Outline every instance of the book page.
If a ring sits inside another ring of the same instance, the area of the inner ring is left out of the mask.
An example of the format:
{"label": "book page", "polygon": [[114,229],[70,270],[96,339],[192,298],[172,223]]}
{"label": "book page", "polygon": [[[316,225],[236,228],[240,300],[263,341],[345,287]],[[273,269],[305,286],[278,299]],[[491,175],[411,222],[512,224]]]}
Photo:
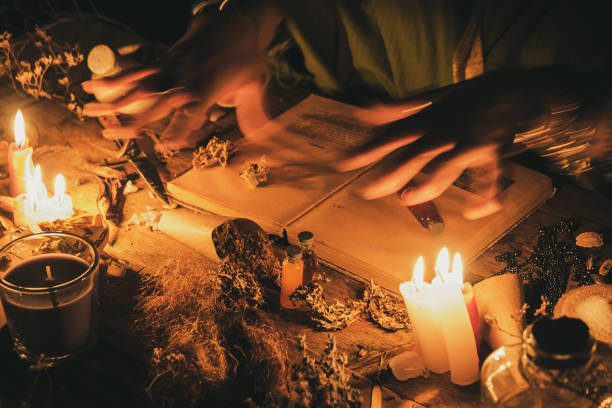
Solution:
{"label": "book page", "polygon": [[[467,220],[461,215],[466,202],[474,198],[473,193],[453,185],[444,194],[433,201],[444,222],[444,231],[438,235],[434,235],[422,226],[395,194],[376,200],[363,200],[354,193],[385,171],[382,166],[375,166],[291,225],[289,229],[289,237],[295,237],[299,231],[308,230],[315,234],[316,249],[321,258],[337,268],[364,280],[373,279],[386,288],[397,292],[399,283],[411,279],[413,268],[419,256],[424,256],[426,267],[425,280],[431,280],[437,255],[442,247],[447,247],[451,253],[459,252],[466,265],[502,236],[541,203],[550,197],[553,191],[550,179],[546,176],[511,162],[504,163],[508,179],[514,180],[497,196],[504,206],[498,213],[476,220]],[[417,182],[425,176],[418,175]]]}
{"label": "book page", "polygon": [[[251,134],[237,145],[237,152],[225,168],[219,167],[193,169],[167,184],[168,193],[179,202],[193,208],[209,211],[222,215],[252,218],[264,228],[275,232],[313,207],[351,180],[363,170],[346,173],[337,173],[331,167],[349,148],[363,143],[375,135],[375,127],[359,122],[351,117],[359,108],[312,95],[291,109]],[[263,156],[270,169],[267,185],[254,188],[239,176],[247,163],[257,163]]]}

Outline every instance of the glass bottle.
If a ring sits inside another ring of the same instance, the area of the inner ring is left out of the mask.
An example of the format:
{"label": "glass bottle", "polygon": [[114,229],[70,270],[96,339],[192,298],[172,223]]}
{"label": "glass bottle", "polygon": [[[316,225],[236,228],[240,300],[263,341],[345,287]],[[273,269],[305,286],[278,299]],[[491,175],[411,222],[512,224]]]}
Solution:
{"label": "glass bottle", "polygon": [[305,284],[312,282],[313,276],[319,273],[319,265],[318,258],[314,249],[314,236],[312,232],[308,231],[303,231],[298,234],[298,240],[302,250],[302,259],[304,263],[303,282]]}
{"label": "glass bottle", "polygon": [[288,309],[295,309],[297,306],[289,297],[302,283],[303,272],[304,264],[302,260],[302,252],[300,247],[296,245],[290,245],[287,249],[287,258],[283,261],[281,273],[281,282],[280,301],[281,307]]}
{"label": "glass bottle", "polygon": [[522,344],[501,347],[488,356],[481,369],[481,392],[484,405],[490,407],[539,407],[554,408],[570,407],[575,408],[612,406],[612,395],[612,367],[609,348],[602,344],[598,345],[589,333],[588,327],[581,320],[565,317],[557,319],[543,318],[524,329]]}

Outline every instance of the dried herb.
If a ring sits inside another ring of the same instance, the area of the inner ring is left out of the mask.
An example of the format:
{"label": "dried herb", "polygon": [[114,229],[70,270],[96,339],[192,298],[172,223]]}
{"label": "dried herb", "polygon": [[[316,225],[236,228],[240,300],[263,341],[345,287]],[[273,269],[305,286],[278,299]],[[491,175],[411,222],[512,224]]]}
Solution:
{"label": "dried herb", "polygon": [[359,390],[355,389],[349,384],[350,376],[346,371],[347,358],[345,354],[339,352],[334,338],[330,337],[323,355],[320,359],[310,357],[307,352],[305,336],[300,336],[297,346],[302,353],[301,361],[291,367],[291,399],[296,407],[349,408],[356,408],[361,406]]}
{"label": "dried herb", "polygon": [[[519,274],[523,280],[537,288],[537,296],[526,296],[528,301],[532,298],[539,298],[542,294],[548,302],[546,309],[547,313],[551,314],[556,303],[565,290],[570,275],[573,270],[573,278],[581,285],[595,283],[586,267],[586,257],[583,251],[576,245],[575,234],[578,227],[577,221],[573,219],[565,219],[554,225],[540,228],[536,247],[525,263],[519,263],[517,258],[521,255],[521,251],[509,252],[496,257],[497,261],[506,263],[506,267],[497,274],[510,273]],[[533,310],[539,305],[529,303]]]}
{"label": "dried herb", "polygon": [[153,345],[152,364],[155,377],[149,389],[152,395],[161,390],[159,398],[165,398],[168,405],[182,406],[203,404],[214,405],[222,402],[230,406],[243,404],[249,396],[254,404],[274,406],[287,399],[286,344],[280,332],[260,310],[263,303],[263,282],[269,282],[279,271],[278,261],[271,253],[271,243],[259,228],[244,228],[247,224],[233,220],[223,224],[214,231],[216,250],[224,255],[220,264],[212,271],[195,264],[184,264],[174,259],[158,271],[143,270],[143,291],[138,297],[137,309],[140,314],[137,324],[151,339]]}
{"label": "dried herb", "polygon": [[222,259],[226,258],[232,264],[238,266],[254,275],[261,284],[270,283],[280,287],[280,264],[272,249],[272,243],[267,234],[255,223],[247,219],[236,219],[223,223],[212,231],[212,239],[218,256]]}
{"label": "dried herb", "polygon": [[257,163],[247,163],[240,175],[250,186],[255,187],[266,185],[268,181],[268,177],[269,169],[267,163],[266,157],[262,156]]}
{"label": "dried herb", "polygon": [[363,301],[366,305],[365,310],[368,314],[370,318],[382,328],[389,331],[394,331],[410,327],[409,319],[404,304],[400,299],[385,292],[380,286],[375,284],[372,279],[369,285],[364,289],[363,296]]}
{"label": "dried herb", "polygon": [[194,168],[200,168],[213,166],[218,164],[225,168],[231,155],[235,153],[236,149],[235,145],[229,140],[222,140],[216,136],[213,136],[204,147],[200,146],[193,154],[192,164]]}
{"label": "dried herb", "polygon": [[83,109],[77,102],[74,93],[70,92],[71,83],[69,77],[71,69],[81,64],[84,58],[77,45],[69,46],[63,46],[54,42],[48,34],[37,26],[34,34],[30,35],[27,43],[32,44],[40,52],[40,57],[33,61],[21,60],[21,53],[25,47],[17,47],[12,41],[12,34],[6,31],[0,34],[0,77],[6,75],[9,79],[12,87],[18,94],[22,95],[22,91],[32,96],[36,99],[60,99],[64,101],[68,109],[74,113],[82,120]]}
{"label": "dried herb", "polygon": [[346,304],[338,300],[333,303],[326,302],[323,296],[323,289],[321,285],[315,281],[306,285],[301,286],[289,297],[295,301],[300,301],[304,302],[308,309],[310,316],[316,327],[322,330],[338,330],[346,327],[357,319],[363,311],[364,303],[357,301],[350,301]]}

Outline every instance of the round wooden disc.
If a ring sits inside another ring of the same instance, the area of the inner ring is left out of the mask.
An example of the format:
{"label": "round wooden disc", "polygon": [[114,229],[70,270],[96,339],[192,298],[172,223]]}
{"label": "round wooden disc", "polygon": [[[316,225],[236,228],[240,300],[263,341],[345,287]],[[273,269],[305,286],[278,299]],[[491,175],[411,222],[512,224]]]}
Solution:
{"label": "round wooden disc", "polygon": [[[591,297],[598,296],[608,300],[609,304],[612,302],[612,285],[598,284],[594,284],[576,288],[564,294],[559,300],[554,311],[554,317],[557,318],[564,316],[575,318],[581,318],[577,312],[578,307],[584,302]],[[612,327],[590,327],[591,335],[596,339],[605,343],[612,344]],[[608,316],[600,316],[602,321]]]}

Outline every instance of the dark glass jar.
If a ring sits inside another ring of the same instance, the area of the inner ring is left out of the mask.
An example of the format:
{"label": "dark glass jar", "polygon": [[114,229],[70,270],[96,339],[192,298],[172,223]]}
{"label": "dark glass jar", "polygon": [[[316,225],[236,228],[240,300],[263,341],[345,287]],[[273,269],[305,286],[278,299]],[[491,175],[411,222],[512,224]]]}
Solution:
{"label": "dark glass jar", "polygon": [[484,406],[515,407],[570,407],[574,408],[587,407],[605,407],[612,403],[612,362],[609,348],[602,344],[598,345],[589,333],[588,327],[581,320],[564,317],[558,319],[542,318],[524,330],[522,344],[501,347],[492,353],[485,361],[481,370],[481,389]]}

